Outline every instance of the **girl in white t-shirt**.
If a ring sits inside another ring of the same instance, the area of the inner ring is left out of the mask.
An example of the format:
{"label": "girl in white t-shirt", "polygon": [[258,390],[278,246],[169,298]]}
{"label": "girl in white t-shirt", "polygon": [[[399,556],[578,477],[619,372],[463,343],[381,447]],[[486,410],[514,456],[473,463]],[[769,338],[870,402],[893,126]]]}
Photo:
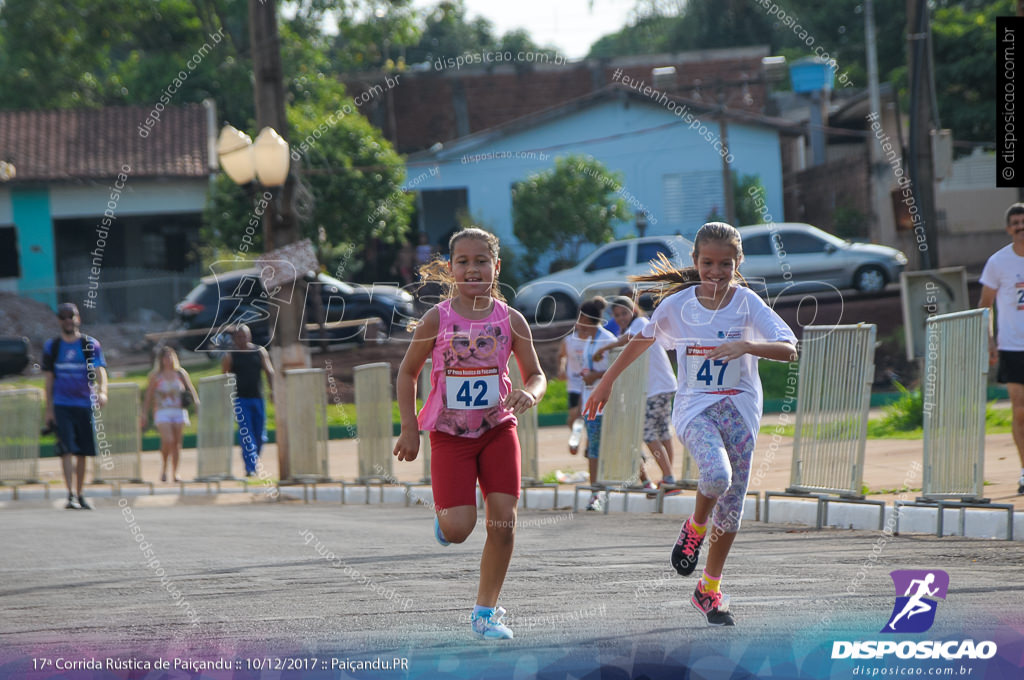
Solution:
{"label": "girl in white t-shirt", "polygon": [[[600,347],[615,339],[614,335],[602,327],[603,312],[607,304],[603,297],[597,296],[581,304],[573,335],[567,339],[568,353],[579,357],[572,363],[578,367],[578,379],[581,391],[581,403],[586,402],[593,388],[602,377],[609,364],[608,358],[599,359],[594,355]],[[585,420],[587,443],[584,454],[587,459],[591,485],[597,484],[598,461],[602,420],[601,414],[596,414]],[[587,510],[598,511],[602,509],[600,499],[597,493],[593,493],[587,505]]]}
{"label": "girl in white t-shirt", "polygon": [[566,382],[568,406],[568,418],[567,423],[571,428],[571,433],[569,439],[569,449],[573,456],[577,453],[585,423],[580,416],[582,405],[581,396],[583,391],[582,372],[583,349],[582,339],[577,336],[574,329],[573,333],[563,339],[559,349],[557,378]]}
{"label": "girl in white t-shirt", "polygon": [[[671,420],[672,398],[677,389],[677,383],[673,369],[664,347],[655,344],[648,352],[648,368],[645,415],[643,430],[643,439],[662,472],[662,485],[674,485],[673,464],[674,453],[669,424]],[[601,360],[607,350],[626,345],[632,337],[638,336],[650,322],[644,315],[632,297],[616,296],[609,300],[612,314],[623,334],[618,339],[600,348],[594,355],[595,360]]]}
{"label": "girl in white t-shirt", "polygon": [[657,341],[664,347],[676,349],[679,374],[673,421],[677,433],[696,460],[700,477],[694,513],[684,523],[672,555],[672,564],[681,575],[693,573],[711,518],[713,527],[706,567],[690,601],[712,626],[735,626],[734,619],[719,590],[723,567],[740,524],[752,457],[762,411],[762,393],[757,368],[758,357],[787,362],[797,360],[796,337],[783,320],[754,293],[747,288],[737,270],[742,262],[742,244],[738,230],[727,224],[714,222],[703,225],[694,239],[693,268],[677,270],[665,259],[652,273],[637,280],[669,284],[665,297],[640,335],[634,337],[598,383],[584,407],[584,415],[596,413],[608,400],[613,382],[627,366]]}

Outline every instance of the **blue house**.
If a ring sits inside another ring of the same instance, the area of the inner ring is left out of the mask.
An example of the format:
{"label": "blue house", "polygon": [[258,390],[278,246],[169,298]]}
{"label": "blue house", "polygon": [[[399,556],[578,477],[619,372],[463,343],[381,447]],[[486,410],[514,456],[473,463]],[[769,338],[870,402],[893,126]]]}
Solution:
{"label": "blue house", "polygon": [[216,169],[213,151],[216,131],[212,102],[165,108],[157,126],[144,130],[140,125],[151,112],[148,106],[91,109],[0,111],[0,160],[15,168],[14,175],[0,173],[0,291],[31,298],[53,307],[60,301],[78,302],[86,322],[127,320],[146,308],[169,317],[175,304],[188,289],[171,286],[200,273],[194,254],[211,175]]}
{"label": "blue house", "polygon": [[[591,156],[625,179],[619,191],[635,215],[643,215],[647,235],[679,234],[691,239],[710,213],[725,214],[724,164],[741,175],[757,175],[764,187],[766,209],[775,221],[783,221],[782,143],[785,136],[797,137],[801,132],[786,121],[744,112],[716,109],[700,102],[653,92],[650,96],[617,84],[553,108],[440,145],[407,158],[406,189],[417,192],[419,230],[439,245],[456,225],[456,215],[461,209],[496,232],[504,244],[514,246],[512,188],[529,176],[552,168],[556,157],[577,154]],[[637,224],[624,222],[615,227],[618,238],[637,234]],[[722,145],[723,121],[728,145]]]}

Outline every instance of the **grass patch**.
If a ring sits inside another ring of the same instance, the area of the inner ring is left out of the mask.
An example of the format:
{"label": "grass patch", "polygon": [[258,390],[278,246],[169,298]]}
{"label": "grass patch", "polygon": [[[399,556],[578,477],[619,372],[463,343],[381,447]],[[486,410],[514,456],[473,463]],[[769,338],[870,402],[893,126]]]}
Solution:
{"label": "grass patch", "polygon": [[[883,418],[869,419],[867,427],[867,439],[874,439],[918,440],[923,438],[923,431],[921,426],[905,430],[894,427],[894,422],[908,422],[903,415],[891,416],[887,414]],[[986,434],[1003,434],[1012,433],[1012,411],[1008,409],[998,409],[989,404],[986,408]],[[795,436],[795,425],[762,425],[760,429],[762,434],[791,437]],[[903,407],[896,407],[895,411],[899,412]]]}
{"label": "grass patch", "polygon": [[[762,386],[763,395],[765,400],[785,399],[787,396],[796,397],[796,381],[798,374],[796,366],[786,362],[766,361],[758,361],[758,370]],[[791,384],[786,384],[788,379]]]}
{"label": "grass patch", "polygon": [[912,488],[905,486],[905,485],[899,488],[886,488],[871,490],[865,485],[862,488],[862,494],[866,496],[871,495],[895,495],[907,493],[913,493],[922,491],[922,488]]}
{"label": "grass patch", "polygon": [[568,411],[568,398],[567,385],[566,381],[554,379],[548,381],[547,388],[545,395],[538,406],[538,414],[562,413]]}

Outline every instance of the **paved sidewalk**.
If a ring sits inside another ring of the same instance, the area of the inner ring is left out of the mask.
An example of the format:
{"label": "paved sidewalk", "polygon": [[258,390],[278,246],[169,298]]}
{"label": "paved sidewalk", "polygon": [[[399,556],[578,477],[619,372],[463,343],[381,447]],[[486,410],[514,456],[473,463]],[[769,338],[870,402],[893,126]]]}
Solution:
{"label": "paved sidewalk", "polygon": [[[872,492],[898,490],[907,480],[911,489],[919,490],[921,486],[920,470],[915,468],[923,459],[922,440],[867,440],[863,481]],[[985,496],[995,503],[1009,503],[1024,511],[1024,497],[1016,494],[1020,470],[1018,457],[1010,433],[986,436],[985,461]],[[782,491],[789,485],[792,456],[792,438],[762,433],[759,438],[751,471],[765,470],[758,484],[755,476],[751,491]],[[540,470],[543,475],[557,469],[586,471],[586,459],[568,454],[567,446],[568,428],[548,427],[539,429]],[[358,474],[357,440],[331,440],[329,447],[329,471],[333,478],[354,480]],[[40,461],[40,473],[43,479],[58,482],[50,488],[58,497],[65,494],[58,458],[47,458]],[[418,481],[423,475],[423,464],[418,460],[411,462],[393,461],[393,475],[400,481]],[[160,454],[156,452],[142,453],[144,479],[160,484]],[[197,469],[195,448],[183,451],[179,474],[185,480],[194,479]],[[264,446],[263,459],[267,477],[276,479],[278,475],[277,450],[274,444]],[[240,450],[236,446],[232,464],[235,475],[244,475]],[[892,503],[898,493],[873,493],[868,497]],[[682,470],[681,446],[676,442],[676,475]],[[647,469],[652,479],[660,480],[660,473],[654,463],[648,463]],[[11,491],[0,487],[0,501],[10,499]],[[774,425],[778,416],[770,415],[763,420],[766,425]],[[912,500],[918,494],[909,491],[905,497]]]}

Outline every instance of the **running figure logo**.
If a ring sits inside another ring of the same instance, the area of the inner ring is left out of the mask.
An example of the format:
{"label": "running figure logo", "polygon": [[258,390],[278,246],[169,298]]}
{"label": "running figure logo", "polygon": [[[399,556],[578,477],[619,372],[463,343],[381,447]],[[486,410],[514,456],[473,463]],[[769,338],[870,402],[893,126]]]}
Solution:
{"label": "running figure logo", "polygon": [[897,596],[891,617],[880,633],[920,633],[926,631],[933,625],[937,606],[936,598],[945,599],[948,590],[949,576],[944,570],[897,570],[890,573],[894,583]]}

